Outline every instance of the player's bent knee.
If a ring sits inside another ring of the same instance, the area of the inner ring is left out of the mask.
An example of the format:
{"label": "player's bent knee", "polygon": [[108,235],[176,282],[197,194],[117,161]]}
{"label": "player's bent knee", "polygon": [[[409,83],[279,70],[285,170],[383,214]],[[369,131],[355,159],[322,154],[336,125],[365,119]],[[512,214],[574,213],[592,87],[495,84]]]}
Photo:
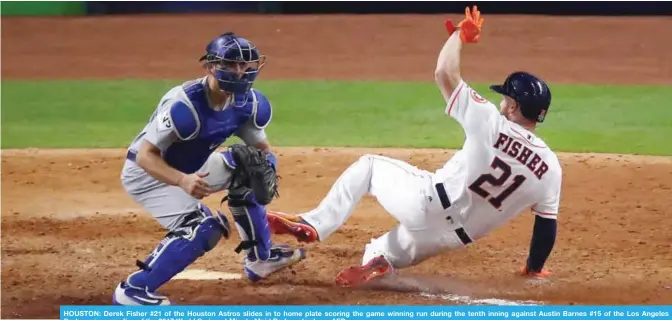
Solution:
{"label": "player's bent knee", "polygon": [[183,220],[179,227],[170,231],[144,262],[139,261],[138,265],[142,270],[131,275],[128,280],[131,285],[141,288],[146,286],[150,291],[155,290],[209,251],[216,247],[222,237],[228,237],[229,233],[227,218],[218,212],[213,214],[205,205],[199,205],[199,210],[189,213]]}
{"label": "player's bent knee", "polygon": [[374,160],[382,158],[380,157],[382,156],[371,154],[364,154],[359,158],[359,162],[361,162],[371,165],[373,164]]}
{"label": "player's bent knee", "polygon": [[213,191],[220,191],[230,187],[232,175],[237,165],[231,156],[226,154],[223,152],[213,152],[208,158],[203,166],[198,170],[209,174],[202,179],[210,186]]}
{"label": "player's bent knee", "polygon": [[227,218],[217,210],[214,214],[206,205],[200,204],[198,211],[190,214],[184,221],[181,227],[169,233],[168,238],[172,237],[181,238],[190,242],[189,245],[199,256],[206,252],[211,250],[218,244],[222,237],[228,238],[230,233],[230,227]]}
{"label": "player's bent knee", "polygon": [[224,238],[228,239],[230,234],[230,224],[226,216],[219,211],[212,212],[212,210],[202,203],[200,203],[198,209],[202,217],[203,221],[207,218],[212,217],[217,223],[221,229],[221,234]]}
{"label": "player's bent knee", "polygon": [[[208,217],[203,220],[201,224],[197,228],[197,238],[202,248],[205,252],[209,251],[216,247],[216,246],[225,234],[219,224],[214,217]],[[199,234],[202,237],[198,238]]]}

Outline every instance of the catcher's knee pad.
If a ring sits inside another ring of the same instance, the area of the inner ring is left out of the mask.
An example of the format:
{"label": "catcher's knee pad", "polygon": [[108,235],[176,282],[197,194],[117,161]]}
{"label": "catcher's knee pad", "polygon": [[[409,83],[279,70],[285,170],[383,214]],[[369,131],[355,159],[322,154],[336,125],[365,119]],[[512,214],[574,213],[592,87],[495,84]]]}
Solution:
{"label": "catcher's knee pad", "polygon": [[151,292],[157,289],[200,257],[206,252],[212,250],[218,243],[222,237],[228,238],[230,231],[228,221],[225,216],[218,212],[213,214],[210,209],[201,204],[198,210],[187,215],[180,226],[174,230],[170,231],[144,262],[138,261],[137,265],[142,269],[128,277],[128,282],[131,286],[146,288]]}
{"label": "catcher's knee pad", "polygon": [[267,219],[266,211],[265,207],[256,202],[253,194],[249,193],[245,195],[229,195],[228,204],[233,216],[241,238],[241,243],[236,249],[237,253],[244,249],[249,258],[254,261],[259,260],[265,261],[269,258],[272,245],[270,228]]}

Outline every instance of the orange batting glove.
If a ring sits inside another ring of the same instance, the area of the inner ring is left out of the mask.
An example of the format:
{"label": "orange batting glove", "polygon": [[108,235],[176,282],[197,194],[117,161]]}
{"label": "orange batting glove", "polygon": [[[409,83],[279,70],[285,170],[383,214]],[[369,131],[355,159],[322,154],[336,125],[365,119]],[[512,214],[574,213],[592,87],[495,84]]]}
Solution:
{"label": "orange batting glove", "polygon": [[[465,14],[466,18],[462,21],[458,25],[461,29],[460,37],[462,42],[471,43],[476,43],[479,41],[483,23],[485,19],[481,18],[480,12],[476,6],[473,6],[473,12],[468,8],[470,7],[465,8]],[[453,23],[451,19],[448,19],[445,23],[446,30],[448,31],[449,35],[453,33],[457,28]]]}
{"label": "orange batting glove", "polygon": [[521,276],[532,278],[542,279],[546,278],[552,274],[548,271],[543,269],[539,272],[531,271],[533,270],[528,270],[527,267],[522,267],[520,273]]}

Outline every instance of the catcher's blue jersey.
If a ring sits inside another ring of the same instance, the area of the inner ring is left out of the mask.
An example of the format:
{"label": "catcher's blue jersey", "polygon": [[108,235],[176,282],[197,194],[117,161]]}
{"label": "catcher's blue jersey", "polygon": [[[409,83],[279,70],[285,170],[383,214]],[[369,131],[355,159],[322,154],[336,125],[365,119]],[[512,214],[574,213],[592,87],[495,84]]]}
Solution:
{"label": "catcher's blue jersey", "polygon": [[184,173],[193,173],[203,166],[210,154],[230,137],[235,134],[239,136],[244,140],[255,139],[260,137],[251,137],[249,132],[262,129],[270,122],[272,113],[271,106],[266,97],[256,89],[250,89],[246,95],[235,95],[223,110],[217,111],[211,108],[208,97],[208,89],[204,80],[200,79],[187,82],[170,90],[163,98],[147,125],[129,148],[129,153],[132,158],[143,137],[162,150],[162,156],[169,165]]}

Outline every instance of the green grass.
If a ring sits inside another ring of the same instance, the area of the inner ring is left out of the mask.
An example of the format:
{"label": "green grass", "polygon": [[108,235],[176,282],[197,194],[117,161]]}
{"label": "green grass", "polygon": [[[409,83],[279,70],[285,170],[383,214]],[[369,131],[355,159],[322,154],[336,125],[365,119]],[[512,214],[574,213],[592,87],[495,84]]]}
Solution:
{"label": "green grass", "polygon": [[[268,131],[272,144],[280,146],[350,146],[456,148],[461,146],[464,136],[458,123],[443,114],[444,102],[439,92],[432,83],[317,82],[263,81],[256,86],[272,100],[275,115]],[[120,81],[2,81],[2,148],[43,147],[124,147],[142,127],[165,91],[181,81],[124,80]],[[553,104],[546,121],[538,130],[555,151],[632,153],[641,154],[672,155],[672,143],[665,140],[672,136],[672,89],[664,86],[589,86],[553,85]],[[474,85],[481,94],[498,104],[499,96],[487,90],[487,85]]]}

